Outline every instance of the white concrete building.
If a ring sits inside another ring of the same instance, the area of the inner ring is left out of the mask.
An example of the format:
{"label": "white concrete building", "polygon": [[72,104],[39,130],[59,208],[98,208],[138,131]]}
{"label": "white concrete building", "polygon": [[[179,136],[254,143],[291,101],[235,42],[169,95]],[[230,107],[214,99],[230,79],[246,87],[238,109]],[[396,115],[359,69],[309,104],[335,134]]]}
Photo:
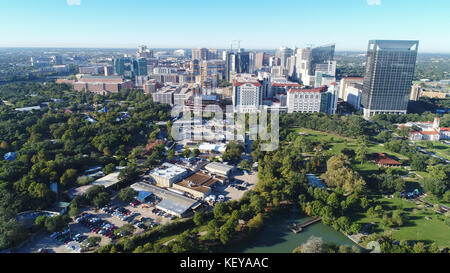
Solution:
{"label": "white concrete building", "polygon": [[287,95],[287,101],[288,113],[298,112],[309,113],[317,113],[321,111],[322,94],[326,91],[326,87],[319,87],[321,88],[305,89],[290,89]]}
{"label": "white concrete building", "polygon": [[228,165],[221,163],[215,162],[213,162],[205,166],[205,169],[211,173],[224,176],[226,177],[230,177],[230,175],[234,172],[235,168],[235,166],[233,165]]}
{"label": "white concrete building", "polygon": [[158,186],[168,188],[172,187],[173,183],[179,182],[181,180],[188,174],[187,170],[181,167],[168,163],[163,163],[161,167],[155,169],[150,172],[150,175],[155,181]]}
{"label": "white concrete building", "polygon": [[342,79],[341,78],[340,85],[339,94],[339,98],[344,100],[344,102],[346,97],[346,92],[347,88],[351,86],[356,83],[362,85],[364,80],[364,78],[362,77],[346,77]]}
{"label": "white concrete building", "polygon": [[410,127],[408,128],[416,127],[420,130],[411,132],[410,137],[409,137],[411,141],[426,141],[424,140],[435,141],[446,140],[450,139],[450,128],[440,127],[440,118],[435,118],[434,122],[409,122],[405,124],[399,125],[399,127]]}
{"label": "white concrete building", "polygon": [[245,78],[241,77],[237,78],[233,81],[233,93],[232,100],[235,112],[248,113],[252,113],[260,111],[262,105],[263,95],[262,84],[255,78]]}

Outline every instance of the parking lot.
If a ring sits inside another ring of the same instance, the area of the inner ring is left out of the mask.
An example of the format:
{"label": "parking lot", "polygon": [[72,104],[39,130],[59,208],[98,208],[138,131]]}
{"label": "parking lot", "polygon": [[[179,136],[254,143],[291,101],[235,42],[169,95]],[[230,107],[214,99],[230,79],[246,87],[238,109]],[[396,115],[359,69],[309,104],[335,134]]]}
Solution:
{"label": "parking lot", "polygon": [[[135,202],[136,205],[126,204],[116,199],[111,202],[111,204],[114,208],[116,206],[121,207],[131,212],[131,214],[135,214],[134,219],[144,219],[143,223],[151,226],[151,223],[155,223],[163,225],[171,221],[170,215],[164,216],[164,213],[154,208],[158,202],[158,200],[152,199],[146,203]],[[120,219],[120,215],[113,217],[117,219],[115,220],[120,222],[117,222],[122,225],[126,223],[131,223]],[[172,220],[174,219],[172,216]]]}
{"label": "parking lot", "polygon": [[249,174],[241,173],[237,173],[232,181],[231,185],[223,186],[217,186],[214,190],[213,194],[218,196],[223,195],[226,201],[231,200],[239,200],[243,197],[244,193],[248,191],[253,189],[256,185],[258,180],[258,176],[257,172],[247,173]]}
{"label": "parking lot", "polygon": [[49,237],[47,233],[42,233],[37,236],[36,236],[31,240],[21,247],[21,248],[15,251],[18,253],[34,253],[39,252],[40,249],[46,249],[48,253],[72,253],[73,251],[65,246],[64,244],[54,239]]}
{"label": "parking lot", "polygon": [[101,237],[100,247],[108,244],[124,235],[119,232],[114,232],[129,223],[135,227],[134,234],[138,234],[159,225],[164,225],[175,218],[154,208],[159,200],[154,200],[142,204],[136,201],[131,204],[126,204],[116,199],[107,206],[98,210],[92,208],[84,209],[79,216],[74,217],[74,221],[70,223],[66,231],[58,233],[50,234],[47,232],[43,232],[31,240],[18,250],[19,253],[27,253],[38,252],[42,250],[49,253],[74,253],[79,252],[78,248],[74,249],[73,245],[93,250],[92,246],[86,243],[86,239],[90,237]]}

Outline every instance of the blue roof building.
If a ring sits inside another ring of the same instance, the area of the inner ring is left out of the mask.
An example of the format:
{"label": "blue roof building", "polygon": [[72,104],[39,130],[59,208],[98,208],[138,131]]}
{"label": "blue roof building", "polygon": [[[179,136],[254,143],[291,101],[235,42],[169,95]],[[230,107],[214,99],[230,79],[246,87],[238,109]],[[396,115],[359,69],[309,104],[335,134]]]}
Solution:
{"label": "blue roof building", "polygon": [[16,160],[16,152],[11,152],[4,155],[4,160],[6,160],[12,162]]}

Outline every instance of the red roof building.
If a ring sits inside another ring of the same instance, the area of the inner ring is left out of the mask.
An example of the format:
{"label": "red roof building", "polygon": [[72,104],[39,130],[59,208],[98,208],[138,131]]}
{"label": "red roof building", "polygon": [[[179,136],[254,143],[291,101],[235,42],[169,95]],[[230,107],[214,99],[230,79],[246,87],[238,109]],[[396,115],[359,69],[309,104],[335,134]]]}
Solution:
{"label": "red roof building", "polygon": [[397,167],[402,166],[402,163],[394,159],[383,153],[378,153],[373,157],[375,157],[374,160],[377,165],[387,167]]}

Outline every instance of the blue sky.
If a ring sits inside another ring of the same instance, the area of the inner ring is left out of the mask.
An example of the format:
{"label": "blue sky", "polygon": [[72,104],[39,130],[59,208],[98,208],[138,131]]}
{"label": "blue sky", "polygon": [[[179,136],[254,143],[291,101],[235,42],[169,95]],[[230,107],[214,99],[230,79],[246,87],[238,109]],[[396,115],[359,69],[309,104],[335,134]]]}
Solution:
{"label": "blue sky", "polygon": [[189,48],[194,47],[228,48],[233,40],[242,40],[241,46],[245,48],[258,49],[268,49],[277,48],[282,45],[302,47],[309,44],[318,45],[333,42],[337,44],[337,50],[366,50],[369,39],[409,39],[420,40],[420,52],[450,52],[450,26],[449,19],[450,1],[446,0],[276,0],[69,0],[0,0],[0,47],[126,47],[133,48],[140,44],[147,44],[151,47]]}

